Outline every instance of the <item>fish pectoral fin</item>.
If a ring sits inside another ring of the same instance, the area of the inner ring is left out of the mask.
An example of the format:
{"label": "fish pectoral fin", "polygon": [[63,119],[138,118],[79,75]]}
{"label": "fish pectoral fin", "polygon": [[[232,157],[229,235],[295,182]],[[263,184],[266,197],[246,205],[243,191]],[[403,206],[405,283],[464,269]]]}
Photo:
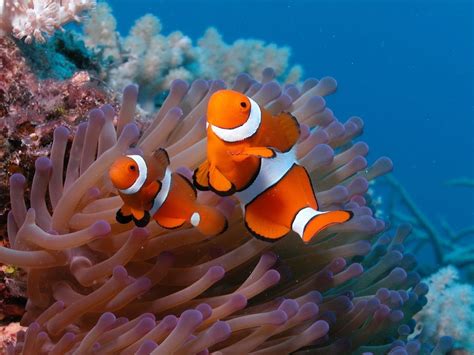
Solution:
{"label": "fish pectoral fin", "polygon": [[244,154],[246,154],[263,158],[273,158],[276,156],[276,152],[274,149],[266,147],[249,147],[244,150]]}
{"label": "fish pectoral fin", "polygon": [[149,224],[150,219],[150,215],[148,211],[134,210],[132,210],[133,220],[136,226],[139,227],[144,227]]}
{"label": "fish pectoral fin", "polygon": [[209,169],[210,165],[208,160],[206,160],[194,171],[193,178],[193,184],[200,190],[209,190]]}
{"label": "fish pectoral fin", "polygon": [[185,223],[185,219],[179,218],[175,218],[164,216],[160,216],[158,215],[154,217],[155,221],[162,227],[168,229],[175,229],[180,227]]}
{"label": "fish pectoral fin", "polygon": [[235,192],[235,187],[219,170],[215,167],[211,167],[209,171],[209,184],[215,192],[221,195],[229,195]]}
{"label": "fish pectoral fin", "polygon": [[237,153],[230,153],[230,154],[234,160],[239,159],[237,160],[241,160],[245,159],[250,156],[253,156],[261,158],[273,158],[276,156],[276,152],[274,149],[266,147],[246,147],[248,148],[244,148],[241,152]]}
{"label": "fish pectoral fin", "polygon": [[133,219],[133,215],[131,214],[131,210],[128,206],[124,205],[116,212],[116,221],[121,224],[126,224],[132,221]]}
{"label": "fish pectoral fin", "polygon": [[283,145],[279,149],[284,152],[290,150],[297,142],[300,136],[301,132],[300,126],[296,118],[291,114],[287,112],[283,112],[274,118],[278,120],[278,125],[281,131],[286,137],[286,142],[282,142],[278,143]]}

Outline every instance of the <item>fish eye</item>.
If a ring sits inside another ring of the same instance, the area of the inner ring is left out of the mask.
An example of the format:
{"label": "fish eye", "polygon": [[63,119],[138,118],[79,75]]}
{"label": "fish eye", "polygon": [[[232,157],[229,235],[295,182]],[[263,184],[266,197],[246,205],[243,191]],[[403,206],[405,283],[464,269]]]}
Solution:
{"label": "fish eye", "polygon": [[248,105],[244,102],[241,102],[240,104],[242,108],[246,108],[247,106]]}
{"label": "fish eye", "polygon": [[135,171],[135,169],[136,169],[134,165],[130,165],[129,168],[131,171]]}

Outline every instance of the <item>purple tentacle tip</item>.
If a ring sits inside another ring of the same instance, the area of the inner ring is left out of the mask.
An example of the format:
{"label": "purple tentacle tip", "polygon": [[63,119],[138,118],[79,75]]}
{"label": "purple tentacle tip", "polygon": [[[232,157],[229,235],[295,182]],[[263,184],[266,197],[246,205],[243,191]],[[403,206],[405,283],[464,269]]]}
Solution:
{"label": "purple tentacle tip", "polygon": [[117,279],[118,280],[123,280],[127,278],[128,276],[127,270],[121,265],[114,267],[113,272],[113,277]]}
{"label": "purple tentacle tip", "polygon": [[233,306],[236,309],[242,309],[246,307],[247,303],[247,299],[244,295],[240,294],[233,294],[229,301]]}
{"label": "purple tentacle tip", "polygon": [[129,84],[124,88],[123,93],[124,96],[136,96],[138,95],[139,87],[137,84]]}
{"label": "purple tentacle tip", "polygon": [[297,314],[299,308],[298,304],[295,300],[287,299],[282,302],[278,309],[281,310],[286,313],[287,317],[290,318]]}
{"label": "purple tentacle tip", "polygon": [[212,307],[207,304],[204,303],[197,305],[196,310],[197,310],[201,312],[204,320],[210,317],[212,313]]}
{"label": "purple tentacle tip", "polygon": [[49,158],[45,157],[41,157],[35,160],[35,168],[41,172],[45,172],[50,169],[51,169],[52,165],[51,161]]}
{"label": "purple tentacle tip", "polygon": [[26,181],[25,177],[22,174],[16,173],[10,177],[10,185],[14,186],[15,187],[24,187]]}
{"label": "purple tentacle tip", "polygon": [[150,340],[145,340],[141,345],[138,350],[135,354],[138,355],[148,355],[159,346],[154,341]]}
{"label": "purple tentacle tip", "polygon": [[102,220],[94,223],[91,228],[91,233],[94,235],[101,236],[109,234],[111,231],[111,227],[109,223],[103,220]]}
{"label": "purple tentacle tip", "polygon": [[215,342],[220,342],[228,338],[230,335],[232,331],[230,326],[229,326],[227,322],[221,321],[217,321],[209,330],[210,333],[212,338]]}
{"label": "purple tentacle tip", "polygon": [[221,266],[212,266],[208,271],[206,275],[208,275],[209,278],[214,281],[217,281],[223,278],[225,274],[225,269]]}
{"label": "purple tentacle tip", "polygon": [[60,139],[58,140],[61,140],[65,139],[69,136],[70,132],[67,128],[63,126],[58,126],[54,131],[54,136],[53,134],[54,140]]}
{"label": "purple tentacle tip", "polygon": [[196,310],[187,310],[183,312],[178,320],[178,326],[181,325],[186,325],[192,328],[196,327],[197,326],[202,322],[203,318],[203,317],[202,313]]}

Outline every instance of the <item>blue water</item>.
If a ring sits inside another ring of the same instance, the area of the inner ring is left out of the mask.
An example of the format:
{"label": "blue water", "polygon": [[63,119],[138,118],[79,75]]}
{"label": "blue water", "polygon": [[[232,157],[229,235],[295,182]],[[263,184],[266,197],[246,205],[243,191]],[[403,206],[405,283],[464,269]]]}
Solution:
{"label": "blue water", "polygon": [[390,156],[395,164],[395,175],[403,184],[421,209],[436,223],[443,216],[456,230],[474,223],[474,189],[444,186],[447,180],[462,176],[474,178],[474,113],[473,2],[454,0],[371,1],[303,0],[231,0],[221,1],[207,0],[134,0],[111,0],[120,31],[125,35],[138,17],[149,12],[159,17],[165,34],[178,29],[196,41],[210,25],[216,27],[228,43],[240,38],[257,38],[293,48],[292,63],[300,63],[304,68],[306,77],[334,76],[339,82],[339,92],[328,99],[330,106],[342,121],[354,114],[363,117],[366,127],[363,139],[371,146],[370,160],[382,155]]}

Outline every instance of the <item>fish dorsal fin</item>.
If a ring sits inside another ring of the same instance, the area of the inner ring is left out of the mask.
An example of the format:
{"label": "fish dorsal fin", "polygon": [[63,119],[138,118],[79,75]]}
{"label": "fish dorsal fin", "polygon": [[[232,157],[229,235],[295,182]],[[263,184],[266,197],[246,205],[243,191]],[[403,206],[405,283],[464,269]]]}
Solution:
{"label": "fish dorsal fin", "polygon": [[300,130],[300,126],[296,118],[291,113],[283,112],[278,115],[274,117],[278,121],[278,125],[282,132],[284,132],[286,139],[285,149],[281,149],[283,152],[288,150],[296,144],[300,136],[301,131]]}
{"label": "fish dorsal fin", "polygon": [[167,152],[164,148],[159,148],[152,153],[149,166],[150,174],[150,180],[154,181],[159,179],[160,181],[164,178],[166,170],[170,164],[170,160]]}

